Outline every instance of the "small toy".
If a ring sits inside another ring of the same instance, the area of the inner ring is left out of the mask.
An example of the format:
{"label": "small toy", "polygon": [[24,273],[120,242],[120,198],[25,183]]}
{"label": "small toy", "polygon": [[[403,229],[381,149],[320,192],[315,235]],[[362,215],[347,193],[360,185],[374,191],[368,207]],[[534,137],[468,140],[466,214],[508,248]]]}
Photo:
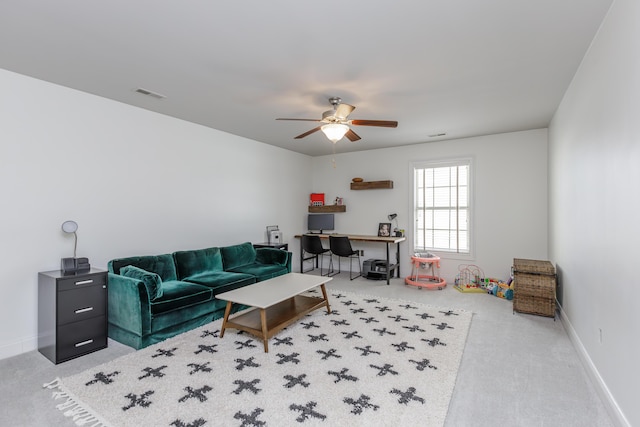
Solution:
{"label": "small toy", "polygon": [[501,298],[509,300],[513,299],[513,286],[512,281],[506,282],[493,278],[486,278],[483,287],[488,293]]}
{"label": "small toy", "polygon": [[454,288],[463,293],[482,293],[486,292],[483,286],[484,280],[484,272],[477,265],[467,265],[463,264],[459,266],[459,272],[455,279]]}

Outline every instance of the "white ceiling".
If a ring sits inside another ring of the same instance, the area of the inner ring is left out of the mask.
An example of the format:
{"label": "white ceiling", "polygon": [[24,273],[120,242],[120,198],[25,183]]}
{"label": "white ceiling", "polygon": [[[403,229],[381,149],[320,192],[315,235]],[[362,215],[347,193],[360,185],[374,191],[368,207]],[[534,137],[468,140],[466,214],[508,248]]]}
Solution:
{"label": "white ceiling", "polygon": [[[368,0],[270,0],[219,1],[203,0],[0,0],[0,64],[2,68],[312,156],[332,153],[331,144],[320,131],[298,141],[292,138],[318,125],[312,122],[276,121],[278,117],[319,119],[329,107],[328,98],[335,95],[356,107],[350,119],[398,120],[398,128],[352,127],[363,139],[353,143],[344,138],[335,145],[338,153],[546,127],[610,5],[612,0],[398,0],[391,2]],[[161,100],[135,93],[139,87],[167,96]],[[429,136],[446,132],[444,137]]]}

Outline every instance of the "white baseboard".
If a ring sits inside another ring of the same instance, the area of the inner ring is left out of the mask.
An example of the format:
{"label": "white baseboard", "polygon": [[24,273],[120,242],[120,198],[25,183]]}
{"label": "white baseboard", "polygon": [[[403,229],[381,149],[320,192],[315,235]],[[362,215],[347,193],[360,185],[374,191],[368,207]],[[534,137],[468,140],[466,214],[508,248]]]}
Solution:
{"label": "white baseboard", "polygon": [[609,414],[612,418],[617,427],[632,427],[627,419],[599,373],[596,367],[593,363],[562,307],[560,305],[560,318],[567,333],[577,352],[580,359],[598,394],[602,400],[605,407]]}
{"label": "white baseboard", "polygon": [[6,345],[0,346],[0,360],[16,356],[30,351],[37,350],[37,337],[33,337],[31,338],[27,338],[16,342],[10,343]]}

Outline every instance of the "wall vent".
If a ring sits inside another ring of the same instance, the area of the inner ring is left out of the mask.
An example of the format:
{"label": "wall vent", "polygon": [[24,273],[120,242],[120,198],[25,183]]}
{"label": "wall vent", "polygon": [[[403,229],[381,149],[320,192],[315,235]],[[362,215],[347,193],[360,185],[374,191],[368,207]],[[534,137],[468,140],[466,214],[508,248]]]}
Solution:
{"label": "wall vent", "polygon": [[153,97],[157,99],[162,99],[166,98],[166,96],[155,92],[150,91],[146,89],[140,88],[138,88],[134,91],[136,92],[145,95]]}

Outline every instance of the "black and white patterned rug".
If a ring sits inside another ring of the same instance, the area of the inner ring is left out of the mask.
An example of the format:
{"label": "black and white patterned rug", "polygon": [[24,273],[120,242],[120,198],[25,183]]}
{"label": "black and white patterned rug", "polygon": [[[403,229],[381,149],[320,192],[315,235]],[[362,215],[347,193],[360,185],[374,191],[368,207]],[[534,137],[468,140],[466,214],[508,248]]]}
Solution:
{"label": "black and white patterned rug", "polygon": [[169,427],[230,426],[440,426],[444,423],[473,313],[333,290],[330,294],[331,314],[320,308],[270,339],[268,353],[264,353],[262,342],[253,336],[229,328],[220,339],[221,320],[67,378],[57,379],[44,386],[54,390],[54,397],[63,401],[56,406],[79,425],[94,426],[165,426]]}

